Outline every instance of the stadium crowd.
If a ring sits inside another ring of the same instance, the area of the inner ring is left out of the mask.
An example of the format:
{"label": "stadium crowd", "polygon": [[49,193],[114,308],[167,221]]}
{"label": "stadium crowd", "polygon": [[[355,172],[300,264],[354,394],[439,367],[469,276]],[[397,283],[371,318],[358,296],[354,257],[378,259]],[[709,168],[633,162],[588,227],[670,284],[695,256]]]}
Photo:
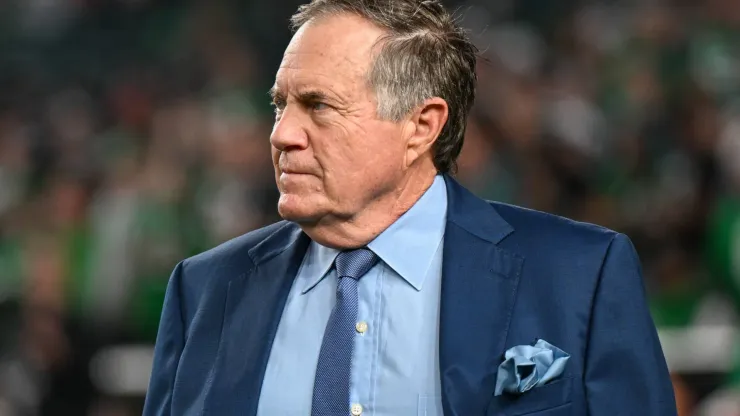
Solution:
{"label": "stadium crowd", "polygon": [[[268,139],[273,121],[267,93],[290,33],[286,22],[300,1],[14,0],[0,4],[0,415],[126,415],[140,413],[141,397],[117,396],[101,390],[90,368],[96,353],[111,344],[153,344],[168,276],[178,261],[278,218]],[[478,100],[469,125],[457,177],[479,195],[599,224],[629,234],[640,252],[654,319],[660,328],[688,328],[700,325],[735,327],[740,300],[740,3],[735,0],[679,1],[474,0],[452,2],[480,49]],[[740,415],[740,347],[730,342],[733,357],[722,371],[676,372],[675,385],[683,415]]]}

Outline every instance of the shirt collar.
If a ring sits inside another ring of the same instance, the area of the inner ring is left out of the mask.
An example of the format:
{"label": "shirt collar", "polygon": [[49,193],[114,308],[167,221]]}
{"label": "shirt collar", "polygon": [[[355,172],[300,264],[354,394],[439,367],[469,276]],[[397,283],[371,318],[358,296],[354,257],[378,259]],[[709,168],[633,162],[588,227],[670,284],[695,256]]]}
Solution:
{"label": "shirt collar", "polygon": [[312,241],[309,246],[301,271],[297,274],[305,281],[298,283],[304,285],[301,294],[305,294],[312,289],[327,275],[333,264],[336,257],[340,252],[340,250],[335,249],[324,246]]}
{"label": "shirt collar", "polygon": [[412,207],[386,230],[367,245],[374,252],[390,267],[417,290],[421,290],[431,264],[444,235],[447,207],[447,193],[444,178],[438,174],[432,185]]}
{"label": "shirt collar", "polygon": [[[429,268],[443,238],[447,211],[447,194],[444,179],[441,175],[437,175],[432,185],[412,207],[388,228],[367,245],[387,266],[391,268],[418,291],[421,290]],[[312,242],[309,247],[299,276],[305,276],[305,282],[298,283],[303,285],[302,295],[307,293],[327,275],[340,251]]]}

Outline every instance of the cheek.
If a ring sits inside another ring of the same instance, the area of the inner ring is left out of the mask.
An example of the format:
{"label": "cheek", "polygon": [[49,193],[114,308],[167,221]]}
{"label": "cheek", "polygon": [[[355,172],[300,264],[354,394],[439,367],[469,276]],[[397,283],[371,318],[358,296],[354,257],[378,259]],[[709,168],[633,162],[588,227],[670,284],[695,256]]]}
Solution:
{"label": "cheek", "polygon": [[324,177],[324,184],[328,193],[341,195],[345,197],[349,194],[359,195],[368,192],[368,188],[384,187],[402,173],[403,157],[403,148],[397,136],[397,132],[382,125],[373,125],[370,121],[371,127],[354,126],[357,128],[348,128],[344,126],[330,130],[321,135],[322,140],[313,140],[312,145],[317,160],[323,169]]}
{"label": "cheek", "polygon": [[280,181],[280,172],[278,166],[278,162],[280,154],[278,150],[271,146],[271,157],[273,165],[274,177],[275,182],[278,190],[281,192],[284,190],[282,185]]}
{"label": "cheek", "polygon": [[280,173],[279,164],[279,159],[281,155],[281,152],[273,147],[271,149],[271,157],[275,178],[277,181],[279,177],[281,172]]}
{"label": "cheek", "polygon": [[344,166],[344,173],[345,187],[355,187],[354,193],[376,193],[378,189],[384,189],[393,184],[402,173],[402,157],[397,147],[387,146],[383,143],[377,143],[374,145],[355,149],[351,157],[344,159],[352,162]]}
{"label": "cheek", "polygon": [[374,145],[367,148],[365,154],[365,159],[370,170],[386,176],[393,176],[398,173],[401,173],[404,159],[404,149],[399,138],[394,137],[393,132],[388,132],[384,136],[379,138],[374,141]]}

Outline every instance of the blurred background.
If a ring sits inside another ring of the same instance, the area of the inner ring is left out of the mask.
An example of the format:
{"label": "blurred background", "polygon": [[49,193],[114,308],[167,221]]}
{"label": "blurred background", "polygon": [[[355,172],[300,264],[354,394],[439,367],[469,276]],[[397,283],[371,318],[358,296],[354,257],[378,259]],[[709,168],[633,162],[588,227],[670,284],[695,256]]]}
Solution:
{"label": "blurred background", "polygon": [[[0,415],[127,416],[141,413],[161,306],[169,274],[178,261],[278,218],[268,139],[273,119],[267,92],[290,35],[287,22],[300,0],[171,1],[167,0],[0,0]],[[631,236],[641,255],[651,306],[671,370],[682,415],[740,416],[740,344],[737,333],[740,304],[740,2],[736,0],[677,1],[473,0],[445,2],[456,8],[481,50],[478,98],[460,161],[459,179],[482,197],[509,202],[607,226]]]}

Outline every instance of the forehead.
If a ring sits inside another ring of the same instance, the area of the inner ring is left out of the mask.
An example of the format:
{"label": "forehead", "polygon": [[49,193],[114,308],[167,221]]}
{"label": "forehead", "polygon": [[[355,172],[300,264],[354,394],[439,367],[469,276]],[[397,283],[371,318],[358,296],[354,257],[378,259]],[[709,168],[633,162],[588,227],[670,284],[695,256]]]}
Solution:
{"label": "forehead", "polygon": [[349,93],[354,89],[365,86],[364,80],[373,58],[373,49],[379,38],[386,32],[364,19],[348,14],[323,17],[310,21],[299,29],[293,37],[285,52],[279,69],[276,76],[276,87],[280,90],[291,90],[303,88],[326,88],[341,93]]}

